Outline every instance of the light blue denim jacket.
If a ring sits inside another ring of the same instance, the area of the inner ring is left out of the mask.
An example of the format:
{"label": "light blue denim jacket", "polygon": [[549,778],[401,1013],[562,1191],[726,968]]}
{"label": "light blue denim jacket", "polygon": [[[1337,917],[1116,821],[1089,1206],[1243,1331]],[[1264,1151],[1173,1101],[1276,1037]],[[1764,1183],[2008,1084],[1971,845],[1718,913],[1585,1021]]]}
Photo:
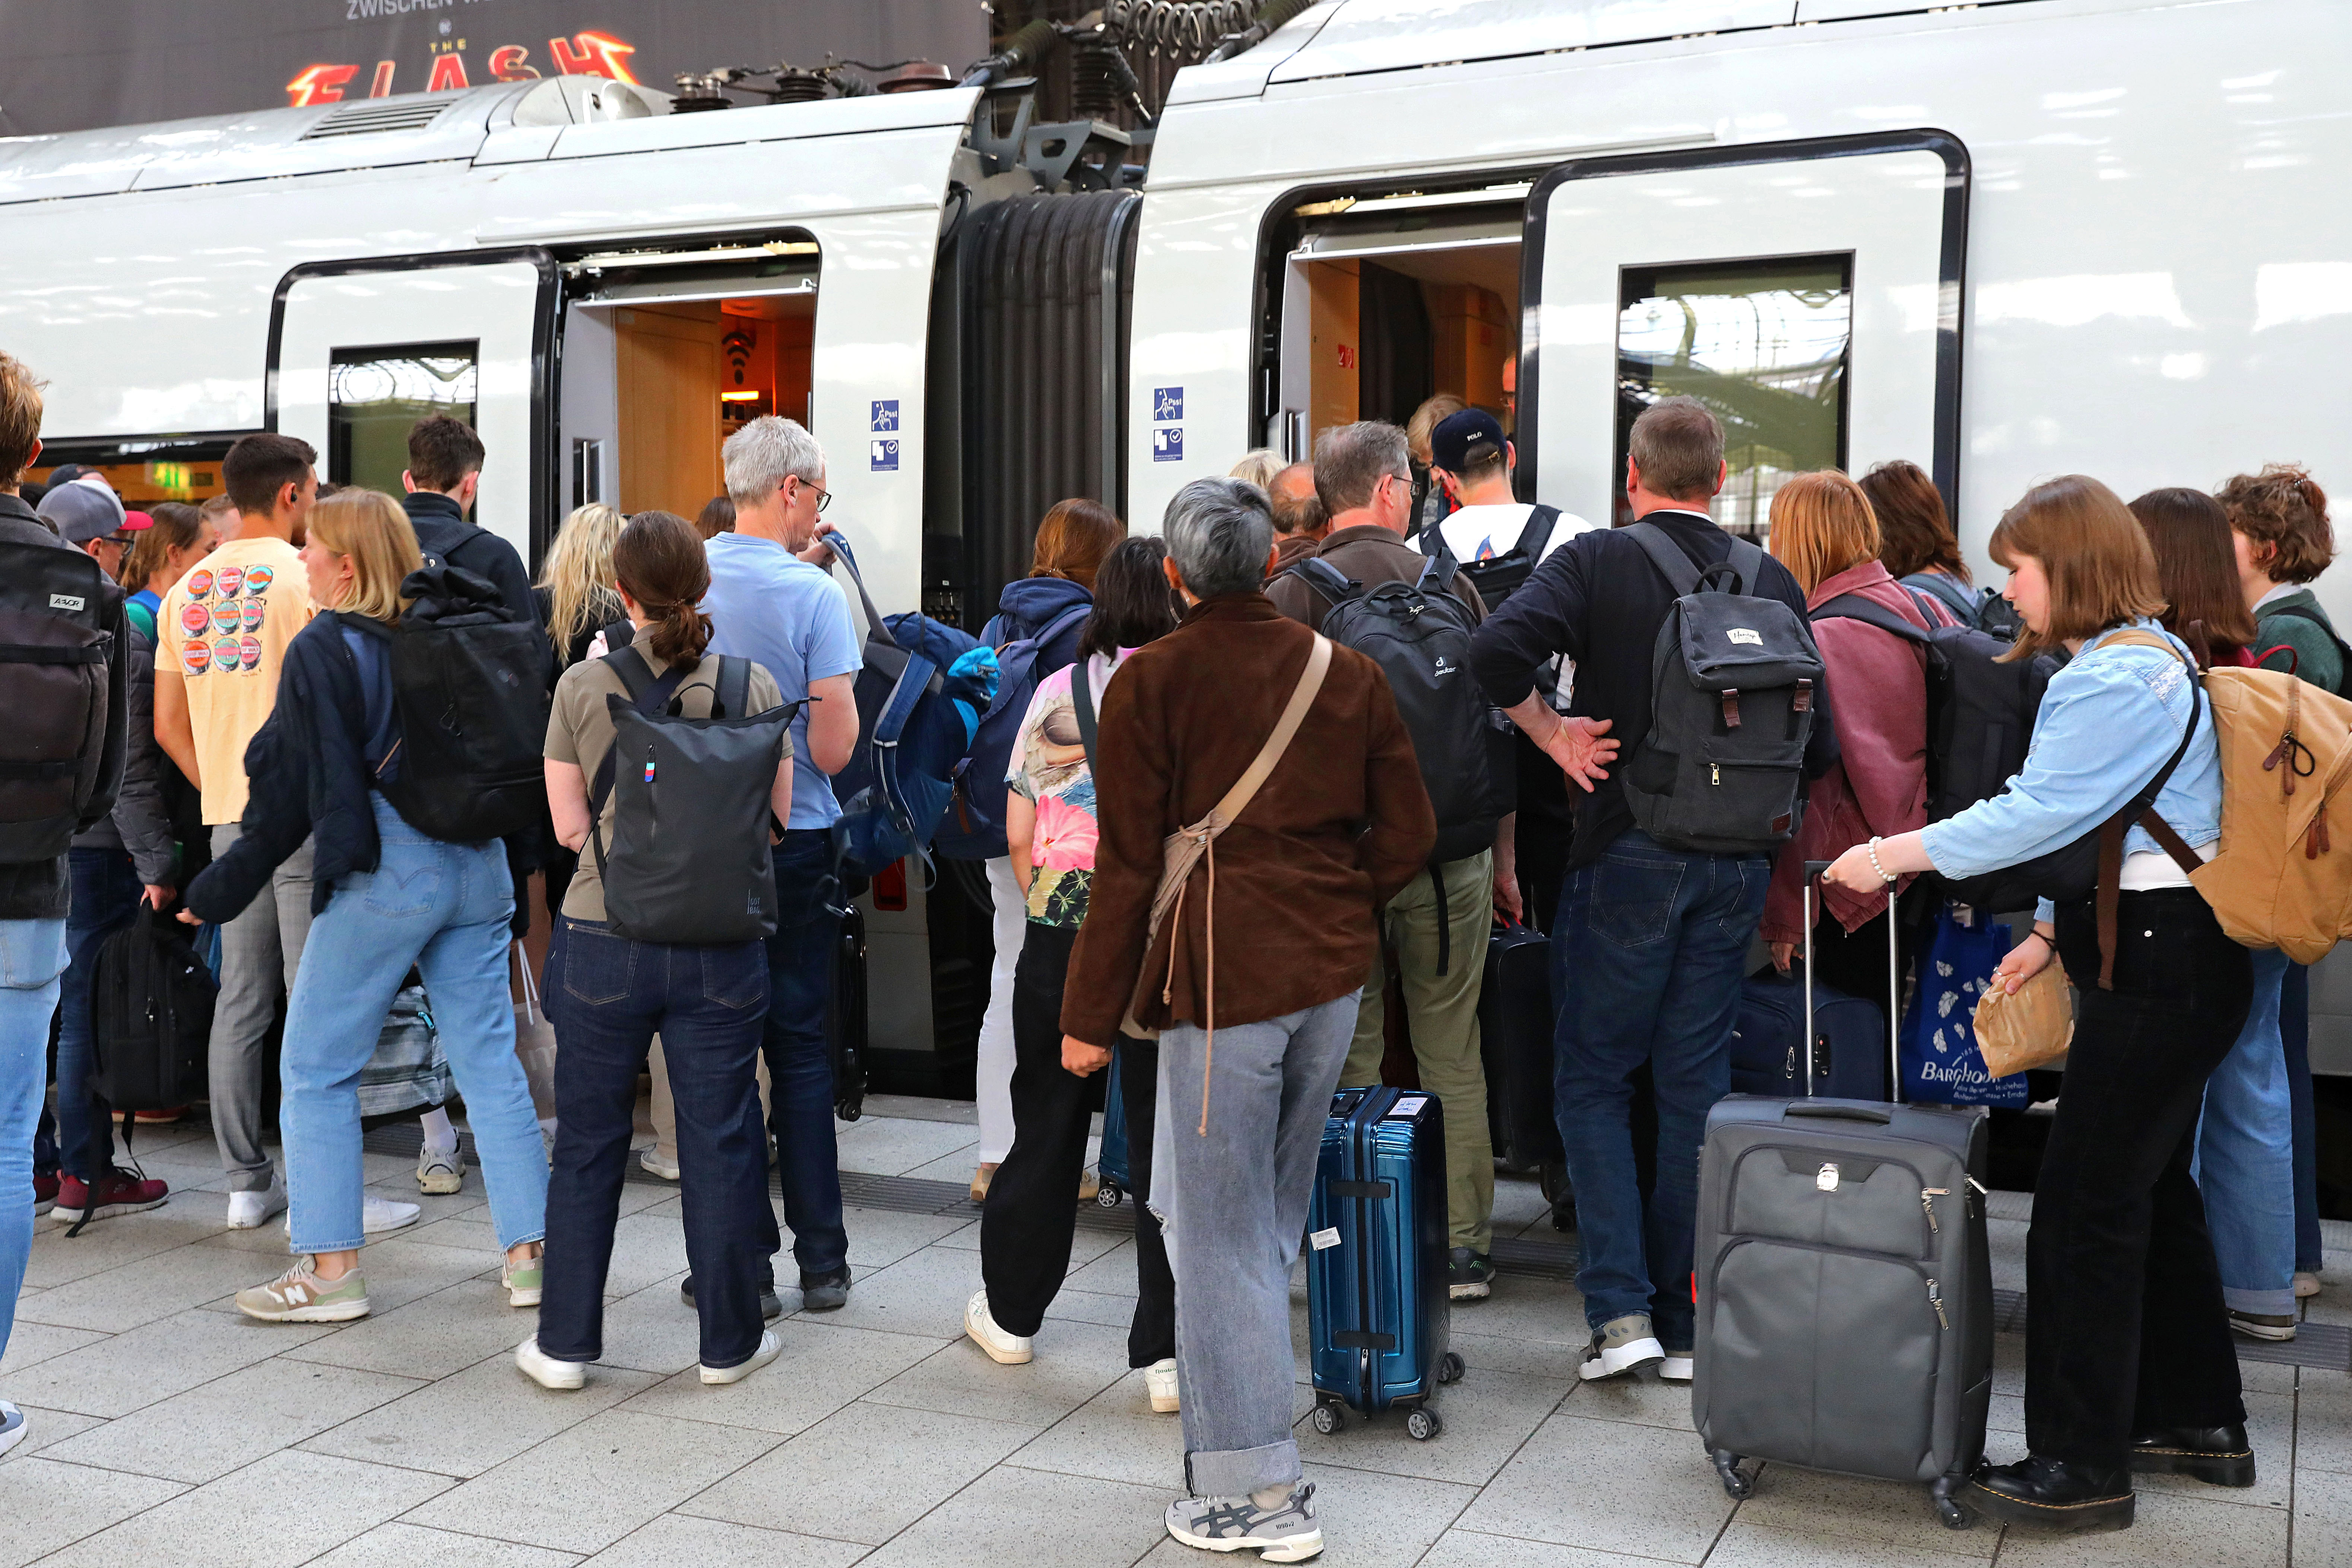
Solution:
{"label": "light blue denim jacket", "polygon": [[[2041,706],[2028,757],[2007,790],[1923,830],[1923,845],[1937,872],[1951,877],[1975,875],[2026,861],[2076,840],[2111,817],[2161,768],[2179,745],[2193,698],[2188,664],[2153,647],[2103,647],[2109,632],[2091,640],[2051,682]],[[2222,780],[2210,705],[2199,705],[2198,734],[2155,801],[2155,810],[2194,848],[2219,838]],[[2125,853],[2159,849],[2146,830],[2135,824],[2126,833]],[[2051,919],[2053,906],[2046,898],[2037,905],[2037,919]],[[2163,632],[2154,621],[2139,620],[2135,628]]]}

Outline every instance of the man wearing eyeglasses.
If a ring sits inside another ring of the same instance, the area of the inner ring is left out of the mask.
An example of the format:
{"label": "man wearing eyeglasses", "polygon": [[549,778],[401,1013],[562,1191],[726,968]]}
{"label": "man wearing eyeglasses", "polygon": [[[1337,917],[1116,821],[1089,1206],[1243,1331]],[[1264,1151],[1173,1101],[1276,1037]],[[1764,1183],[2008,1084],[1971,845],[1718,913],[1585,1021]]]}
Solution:
{"label": "man wearing eyeglasses", "polygon": [[138,530],[152,527],[152,518],[144,513],[127,513],[121,499],[101,479],[77,479],[52,488],[43,498],[37,515],[56,528],[64,542],[92,556],[110,578],[120,580],[121,564]]}
{"label": "man wearing eyeglasses", "polygon": [[773,852],[779,914],[776,934],[767,939],[772,992],[762,1043],[772,1083],[772,1121],[804,1307],[818,1312],[845,1305],[850,1282],[834,1130],[832,1073],[825,1033],[826,1007],[838,928],[822,896],[833,866],[829,829],[841,814],[829,780],[849,762],[859,731],[853,685],[863,656],[844,594],[824,563],[831,559],[819,517],[829,502],[824,455],[814,437],[793,420],[766,415],[728,437],[722,451],[726,491],[737,508],[734,531],[716,534],[706,544],[712,581],[700,607],[712,620],[711,653],[749,658],[770,670],[786,704],[813,698],[792,726],[795,758],[791,818]]}

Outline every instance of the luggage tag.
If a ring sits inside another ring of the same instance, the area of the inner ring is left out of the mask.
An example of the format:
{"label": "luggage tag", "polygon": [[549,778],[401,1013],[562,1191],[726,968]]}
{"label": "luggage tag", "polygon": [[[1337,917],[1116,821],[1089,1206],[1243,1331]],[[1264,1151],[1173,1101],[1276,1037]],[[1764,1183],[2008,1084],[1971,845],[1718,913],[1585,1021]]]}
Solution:
{"label": "luggage tag", "polygon": [[1310,1233],[1309,1239],[1312,1248],[1318,1251],[1341,1244],[1341,1237],[1338,1228],[1328,1228]]}

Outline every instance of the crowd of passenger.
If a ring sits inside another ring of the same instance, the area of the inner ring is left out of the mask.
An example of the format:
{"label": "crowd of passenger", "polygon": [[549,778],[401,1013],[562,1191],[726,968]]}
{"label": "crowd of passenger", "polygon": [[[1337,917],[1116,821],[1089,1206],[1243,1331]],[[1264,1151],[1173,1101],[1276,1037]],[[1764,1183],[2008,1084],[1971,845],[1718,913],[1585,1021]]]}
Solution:
{"label": "crowd of passenger", "polygon": [[[1998,595],[1975,585],[1934,480],[1910,462],[1786,477],[1748,592],[1809,624],[1824,672],[1803,757],[1807,807],[1778,853],[1678,848],[1639,829],[1624,781],[1651,726],[1654,645],[1678,594],[1636,537],[1519,500],[1507,414],[1439,399],[1403,426],[1367,421],[1323,432],[1307,462],[1260,453],[1180,489],[1150,537],[1087,498],[1056,504],[980,641],[1034,645],[1034,685],[1003,772],[1004,852],[988,859],[995,956],[977,1064],[982,1280],[963,1328],[995,1363],[1027,1364],[1068,1267],[1099,1073],[1118,1062],[1139,1241],[1129,1352],[1155,1411],[1181,1411],[1187,1472],[1167,1527],[1187,1544],[1310,1556],[1321,1541],[1295,1439],[1290,1288],[1334,1088],[1376,1081],[1402,1059],[1444,1105],[1448,1295],[1473,1303],[1494,1290],[1495,1168],[1480,1021],[1482,958],[1496,929],[1534,925],[1552,945],[1551,1101],[1581,1235],[1582,1378],[1694,1375],[1693,1254],[1699,1144],[1724,1095],[1742,982],[1763,962],[1863,997],[1879,992],[1906,890],[2028,862],[2090,833],[2162,773],[2153,810],[2206,856],[2221,835],[2221,764],[2195,669],[2262,663],[2336,693],[2346,650],[2310,590],[2336,552],[2321,487],[2287,465],[2125,501],[2084,475],[2040,483],[2005,510],[1987,549],[2010,575]],[[509,1302],[530,1310],[515,1363],[542,1387],[580,1389],[603,1353],[604,1288],[645,1071],[664,1131],[645,1168],[680,1182],[702,1382],[731,1385],[777,1360],[775,1163],[803,1311],[839,1309],[851,1293],[826,1031],[842,900],[834,782],[858,747],[861,637],[838,583],[824,449],[792,420],[758,418],[724,443],[725,496],[687,517],[583,506],[564,520],[534,584],[514,546],[471,518],[488,452],[457,419],[417,423],[401,495],[320,485],[311,447],[276,433],[236,441],[214,500],[129,511],[100,474],[59,466],[36,486],[41,383],[0,355],[0,546],[81,550],[120,588],[125,737],[112,802],[58,854],[0,866],[0,1350],[39,1215],[79,1227],[167,1201],[113,1141],[173,1107],[114,1113],[93,1082],[97,954],[134,922],[175,919],[217,975],[205,1090],[236,1229],[284,1218],[292,1265],[236,1295],[239,1312],[272,1322],[344,1322],[370,1312],[366,1245],[420,1210],[367,1190],[363,1130],[420,1121],[419,1194],[457,1193],[478,1164]],[[2025,1461],[1978,1472],[1971,1504],[2003,1520],[2112,1507],[2153,1457],[2249,1455],[2232,1335],[2286,1338],[2320,1269],[2303,967],[2231,942],[2177,862],[2135,823],[2123,846],[2118,938],[2085,900],[2042,904],[1992,978],[2012,992],[2053,962],[2087,979],[2033,1200]],[[760,933],[681,942],[633,934],[606,901],[626,827],[617,736],[633,713],[774,729],[754,796],[772,891]],[[535,822],[502,835],[452,840],[412,821],[432,764],[404,735],[391,645],[404,627],[525,626],[544,732],[499,737],[540,760]],[[1920,632],[1969,625],[2059,657],[2023,768],[2002,794],[1931,823],[1923,661],[1914,643],[1864,619],[1813,616],[1856,600]],[[1702,574],[1735,558],[1709,505],[1727,477],[1722,427],[1702,402],[1664,398],[1632,424],[1625,505]],[[1407,702],[1370,657],[1326,635],[1357,591],[1398,582],[1449,599],[1471,665]],[[1508,810],[1457,809],[1414,727],[1448,704],[1493,728]],[[514,982],[536,873],[553,932],[539,982],[557,1038],[551,1102],[518,1057]],[[0,1401],[0,1451],[26,1420]],[[1804,862],[1832,862],[1809,901]]]}

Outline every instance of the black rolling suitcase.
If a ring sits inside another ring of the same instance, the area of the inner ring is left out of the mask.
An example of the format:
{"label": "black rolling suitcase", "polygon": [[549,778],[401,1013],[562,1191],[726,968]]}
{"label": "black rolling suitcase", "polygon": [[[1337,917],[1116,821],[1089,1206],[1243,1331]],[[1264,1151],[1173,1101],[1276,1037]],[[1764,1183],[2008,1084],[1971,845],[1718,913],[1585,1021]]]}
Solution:
{"label": "black rolling suitcase", "polygon": [[1573,1207],[1554,1107],[1554,1010],[1551,993],[1548,936],[1530,926],[1497,923],[1487,947],[1478,1012],[1489,1131],[1494,1154],[1514,1171],[1535,1173],[1553,1210],[1555,1228],[1564,1230],[1572,1227]]}
{"label": "black rolling suitcase", "polygon": [[[1989,1132],[1983,1109],[1733,1094],[1712,1109],[1703,1146],[1696,1250],[1696,1340],[1694,1419],[1727,1492],[1744,1499],[1756,1482],[1739,1465],[1747,1458],[1931,1485],[1943,1523],[1964,1530],[1972,1519],[1953,1496],[1982,1455],[1991,1385],[1993,1314],[1982,1186]],[[1806,921],[1810,938],[1812,862],[1808,864]]]}

